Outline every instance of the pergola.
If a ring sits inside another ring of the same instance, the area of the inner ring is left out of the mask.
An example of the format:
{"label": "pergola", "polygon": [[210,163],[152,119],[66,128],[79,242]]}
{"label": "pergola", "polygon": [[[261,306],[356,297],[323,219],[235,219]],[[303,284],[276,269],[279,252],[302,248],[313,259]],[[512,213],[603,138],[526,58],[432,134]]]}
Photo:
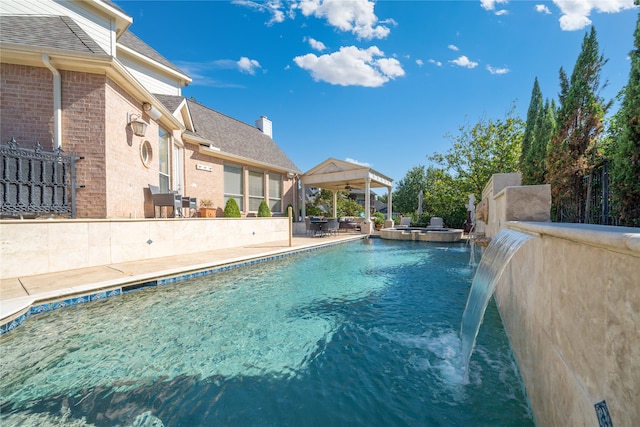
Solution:
{"label": "pergola", "polygon": [[[371,224],[371,213],[370,193],[372,188],[387,188],[387,193],[388,197],[387,208],[388,212],[392,212],[392,179],[368,167],[331,158],[329,158],[303,174],[300,178],[301,189],[303,197],[306,193],[306,187],[313,187],[330,190],[333,194],[333,216],[337,218],[337,191],[341,190],[360,189],[364,189],[365,195],[365,222]],[[306,207],[303,199],[302,208],[302,216],[306,218]]]}

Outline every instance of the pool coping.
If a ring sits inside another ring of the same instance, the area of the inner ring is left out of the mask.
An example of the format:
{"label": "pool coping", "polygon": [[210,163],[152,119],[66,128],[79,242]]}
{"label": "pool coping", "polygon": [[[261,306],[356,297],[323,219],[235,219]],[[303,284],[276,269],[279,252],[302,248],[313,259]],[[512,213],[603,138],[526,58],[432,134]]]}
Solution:
{"label": "pool coping", "polygon": [[[176,267],[123,276],[114,279],[91,281],[90,277],[97,268],[103,268],[108,266],[86,269],[87,282],[78,285],[61,288],[35,294],[0,301],[0,336],[13,330],[35,315],[48,313],[58,309],[87,303],[121,295],[136,290],[176,283],[194,278],[299,254],[368,238],[368,235],[354,235],[328,241],[319,239],[315,242],[283,247],[208,262],[182,265]],[[77,275],[78,271],[72,272]]]}

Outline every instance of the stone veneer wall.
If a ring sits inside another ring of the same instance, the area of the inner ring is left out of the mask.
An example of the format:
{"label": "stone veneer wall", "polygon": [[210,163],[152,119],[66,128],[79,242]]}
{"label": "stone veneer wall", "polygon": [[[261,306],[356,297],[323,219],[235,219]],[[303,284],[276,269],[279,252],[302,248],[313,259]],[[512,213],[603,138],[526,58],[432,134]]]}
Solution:
{"label": "stone veneer wall", "polygon": [[573,224],[509,222],[505,227],[535,235],[514,256],[502,275],[496,287],[495,298],[509,336],[538,424],[542,426],[599,426],[599,420],[594,405],[605,400],[613,426],[634,426],[640,419],[638,393],[640,389],[640,229]]}
{"label": "stone veneer wall", "polygon": [[245,219],[223,218],[210,219],[200,218],[187,219],[123,220],[69,220],[1,221],[0,226],[0,246],[1,250],[0,279],[56,272],[94,266],[194,253],[278,241],[286,241],[289,236],[289,220],[285,217],[275,218],[253,218]]}

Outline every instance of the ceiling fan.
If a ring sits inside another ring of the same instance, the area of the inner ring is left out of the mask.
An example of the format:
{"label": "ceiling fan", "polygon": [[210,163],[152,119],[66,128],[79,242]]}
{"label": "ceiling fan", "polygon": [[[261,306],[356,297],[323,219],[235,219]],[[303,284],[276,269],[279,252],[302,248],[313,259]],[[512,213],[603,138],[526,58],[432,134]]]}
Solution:
{"label": "ceiling fan", "polygon": [[344,188],[345,190],[349,191],[353,188],[348,184],[350,183],[347,183]]}

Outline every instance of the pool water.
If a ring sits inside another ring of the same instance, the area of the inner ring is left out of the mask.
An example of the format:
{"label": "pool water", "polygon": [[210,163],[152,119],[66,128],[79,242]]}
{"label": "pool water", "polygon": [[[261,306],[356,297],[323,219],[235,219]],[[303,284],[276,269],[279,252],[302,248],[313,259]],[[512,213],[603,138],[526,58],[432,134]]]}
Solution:
{"label": "pool water", "polygon": [[0,425],[197,426],[522,426],[535,424],[500,316],[493,302],[489,305],[471,359],[467,380],[461,353],[460,324],[475,269],[469,266],[470,248],[462,244],[437,244],[370,239],[305,253],[161,287],[139,291],[30,319],[16,330],[0,337]]}

